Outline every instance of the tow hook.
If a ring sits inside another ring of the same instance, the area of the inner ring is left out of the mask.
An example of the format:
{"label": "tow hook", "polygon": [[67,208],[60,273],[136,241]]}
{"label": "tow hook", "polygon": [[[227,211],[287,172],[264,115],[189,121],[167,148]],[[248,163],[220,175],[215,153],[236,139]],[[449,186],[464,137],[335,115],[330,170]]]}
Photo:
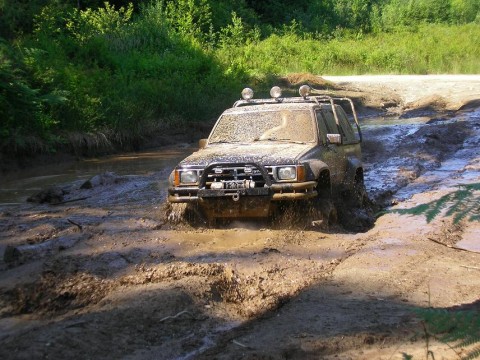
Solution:
{"label": "tow hook", "polygon": [[233,201],[237,202],[238,200],[239,202],[240,196],[239,192],[235,193],[232,195],[232,197]]}

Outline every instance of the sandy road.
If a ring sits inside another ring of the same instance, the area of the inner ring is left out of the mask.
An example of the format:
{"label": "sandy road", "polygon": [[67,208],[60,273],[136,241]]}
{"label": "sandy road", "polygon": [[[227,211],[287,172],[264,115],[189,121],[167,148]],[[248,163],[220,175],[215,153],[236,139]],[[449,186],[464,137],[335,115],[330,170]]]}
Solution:
{"label": "sandy road", "polygon": [[360,75],[358,76],[322,76],[324,79],[340,85],[355,86],[364,89],[376,89],[380,87],[386,87],[399,94],[405,103],[410,103],[421,99],[428,96],[437,95],[446,99],[449,105],[453,106],[473,100],[480,100],[480,75]]}
{"label": "sandy road", "polygon": [[405,104],[411,103],[433,95],[441,96],[446,100],[448,109],[457,109],[469,101],[480,99],[480,75],[361,75],[359,76],[321,76],[325,79],[339,85],[371,91],[378,93],[383,89],[387,89],[399,95]]}

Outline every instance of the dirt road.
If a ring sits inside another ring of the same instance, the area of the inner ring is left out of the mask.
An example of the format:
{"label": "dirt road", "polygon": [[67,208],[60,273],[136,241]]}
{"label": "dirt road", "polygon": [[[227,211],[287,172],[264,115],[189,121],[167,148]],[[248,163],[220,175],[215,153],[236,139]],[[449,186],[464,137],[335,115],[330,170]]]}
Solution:
{"label": "dirt road", "polygon": [[478,103],[480,96],[480,75],[371,75],[365,76],[323,76],[324,79],[332,82],[337,85],[344,86],[350,89],[373,94],[373,98],[378,98],[385,95],[392,99],[399,99],[404,110],[407,109],[416,108],[435,103],[440,107],[436,109],[457,110],[472,102]]}
{"label": "dirt road", "polygon": [[[442,308],[470,304],[480,300],[480,224],[471,210],[458,224],[452,220],[479,194],[474,186],[466,197],[450,198],[438,216],[426,219],[425,212],[459,190],[459,184],[480,184],[480,112],[476,110],[452,112],[452,106],[431,110],[429,117],[413,117],[412,108],[424,115],[425,106],[410,107],[406,104],[446,96],[452,89],[451,83],[433,78],[424,78],[431,86],[433,93],[424,94],[425,87],[418,85],[419,97],[412,99],[397,86],[390,89],[401,112],[409,112],[408,119],[363,119],[366,180],[370,195],[378,204],[393,205],[394,211],[380,216],[372,229],[363,233],[348,233],[338,226],[327,230],[309,229],[272,229],[268,223],[233,223],[224,228],[212,229],[170,226],[163,221],[164,180],[170,169],[162,169],[150,176],[106,176],[88,188],[80,189],[80,183],[73,183],[60,194],[64,202],[58,205],[30,204],[4,208],[0,214],[0,305],[0,355],[2,359],[63,358],[88,359],[212,359],[403,359],[402,353],[425,359],[426,344],[422,327],[412,309],[431,307]],[[404,91],[410,92],[411,79],[391,78],[392,84],[371,77],[365,89],[361,89],[366,80],[329,78],[354,92],[372,93],[373,86],[390,87],[395,81],[403,83]],[[455,104],[471,104],[480,82],[479,76],[456,83],[455,93],[463,93]],[[454,359],[457,355],[447,346],[431,340],[429,346],[437,359]],[[400,214],[423,204],[419,215]]]}

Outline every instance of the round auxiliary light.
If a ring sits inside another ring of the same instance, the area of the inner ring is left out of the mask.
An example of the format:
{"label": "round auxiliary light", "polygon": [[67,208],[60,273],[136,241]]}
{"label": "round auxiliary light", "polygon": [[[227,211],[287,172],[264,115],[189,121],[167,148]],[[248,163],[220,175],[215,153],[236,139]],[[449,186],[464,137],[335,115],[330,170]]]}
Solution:
{"label": "round auxiliary light", "polygon": [[310,95],[311,90],[310,86],[306,85],[302,85],[299,89],[299,92],[300,96],[304,97],[304,98]]}
{"label": "round auxiliary light", "polygon": [[271,97],[276,99],[280,97],[282,95],[282,91],[280,87],[276,86],[275,86],[271,88],[270,93]]}
{"label": "round auxiliary light", "polygon": [[252,89],[250,88],[244,88],[242,91],[242,98],[245,100],[249,100],[253,98],[254,93]]}

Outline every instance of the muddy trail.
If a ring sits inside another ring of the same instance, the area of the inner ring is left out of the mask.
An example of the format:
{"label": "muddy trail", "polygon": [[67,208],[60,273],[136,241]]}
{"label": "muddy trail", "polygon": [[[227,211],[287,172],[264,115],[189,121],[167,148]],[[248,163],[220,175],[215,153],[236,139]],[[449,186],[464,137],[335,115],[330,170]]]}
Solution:
{"label": "muddy trail", "polygon": [[[457,224],[444,212],[430,220],[422,213],[416,215],[400,214],[419,205],[430,204],[459,190],[459,185],[480,183],[480,110],[468,110],[406,119],[390,118],[366,118],[362,120],[365,142],[363,147],[367,190],[378,211],[387,208],[394,211],[379,216],[373,227],[364,232],[351,232],[338,225],[326,229],[289,227],[272,228],[268,222],[232,222],[213,229],[185,224],[173,225],[165,221],[165,181],[172,167],[166,166],[146,175],[121,175],[108,173],[91,179],[71,182],[39,195],[34,202],[2,207],[0,215],[0,357],[4,359],[79,358],[112,359],[309,359],[402,359],[404,353],[423,359],[426,347],[421,324],[412,310],[419,307],[448,308],[476,302],[480,297],[478,265],[480,261],[479,224],[467,215]],[[430,348],[438,358],[451,359],[458,355],[445,345],[432,341]]]}

